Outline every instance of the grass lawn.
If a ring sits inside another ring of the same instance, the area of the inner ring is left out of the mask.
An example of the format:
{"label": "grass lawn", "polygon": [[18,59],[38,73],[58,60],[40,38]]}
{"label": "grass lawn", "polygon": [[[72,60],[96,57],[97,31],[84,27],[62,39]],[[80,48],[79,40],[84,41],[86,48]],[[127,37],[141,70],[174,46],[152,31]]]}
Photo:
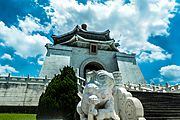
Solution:
{"label": "grass lawn", "polygon": [[36,120],[36,114],[21,114],[7,113],[0,113],[0,120]]}

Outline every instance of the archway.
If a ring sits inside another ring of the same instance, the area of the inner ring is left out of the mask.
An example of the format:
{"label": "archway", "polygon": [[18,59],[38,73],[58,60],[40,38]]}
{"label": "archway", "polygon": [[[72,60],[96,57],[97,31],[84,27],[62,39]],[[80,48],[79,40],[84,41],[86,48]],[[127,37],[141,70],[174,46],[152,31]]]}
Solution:
{"label": "archway", "polygon": [[87,64],[84,68],[84,78],[86,78],[86,73],[93,70],[97,71],[100,70],[104,70],[104,67],[100,64],[96,62],[91,62]]}

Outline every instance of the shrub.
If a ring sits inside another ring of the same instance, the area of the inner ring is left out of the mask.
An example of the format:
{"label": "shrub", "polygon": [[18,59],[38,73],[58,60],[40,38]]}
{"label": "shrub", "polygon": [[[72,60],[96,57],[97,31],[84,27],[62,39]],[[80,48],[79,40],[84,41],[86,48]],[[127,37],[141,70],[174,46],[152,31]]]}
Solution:
{"label": "shrub", "polygon": [[73,120],[74,116],[74,115],[76,112],[76,106],[79,100],[79,98],[77,95],[78,90],[77,87],[77,78],[75,75],[75,73],[72,67],[68,67],[64,67],[62,71],[61,69],[60,72],[61,74],[56,75],[51,81],[47,87],[44,94],[43,92],[39,99],[38,112],[37,117],[50,118],[56,118],[61,116],[67,120]]}

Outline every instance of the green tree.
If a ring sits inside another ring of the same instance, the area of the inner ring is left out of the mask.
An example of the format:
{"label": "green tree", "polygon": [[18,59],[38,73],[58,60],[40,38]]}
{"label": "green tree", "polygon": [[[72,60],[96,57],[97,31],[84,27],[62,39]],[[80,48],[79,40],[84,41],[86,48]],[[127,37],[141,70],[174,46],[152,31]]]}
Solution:
{"label": "green tree", "polygon": [[40,117],[56,117],[56,118],[61,116],[67,120],[72,120],[74,119],[74,115],[76,112],[76,106],[79,100],[79,98],[77,95],[78,90],[77,87],[77,78],[74,71],[72,67],[66,66],[68,67],[64,67],[62,71],[61,69],[60,72],[61,74],[56,75],[51,81],[47,87],[44,94],[43,92],[42,94],[39,101],[37,118]]}

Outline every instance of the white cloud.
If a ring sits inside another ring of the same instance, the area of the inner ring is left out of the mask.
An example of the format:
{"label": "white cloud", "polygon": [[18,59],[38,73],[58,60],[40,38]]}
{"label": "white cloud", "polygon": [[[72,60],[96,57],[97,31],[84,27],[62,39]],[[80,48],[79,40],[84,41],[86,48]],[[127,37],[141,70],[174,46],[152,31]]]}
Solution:
{"label": "white cloud", "polygon": [[0,46],[4,47],[6,45],[2,42],[0,42]]}
{"label": "white cloud", "polygon": [[37,61],[37,62],[39,65],[43,65],[45,56],[40,56]]}
{"label": "white cloud", "polygon": [[153,83],[158,83],[163,84],[168,83],[173,85],[179,83],[180,83],[180,66],[174,65],[167,65],[169,66],[164,66],[160,68],[159,73],[160,71],[160,76],[158,76],[156,77],[151,79],[150,82]]}
{"label": "white cloud", "polygon": [[29,16],[26,16],[24,20],[18,19],[19,23],[19,26],[22,30],[24,32],[27,34],[32,34],[33,31],[42,31],[43,30],[42,27],[43,27],[40,23],[39,25],[40,19],[36,18],[31,15],[27,15]]}
{"label": "white cloud", "polygon": [[1,55],[1,59],[5,59],[12,60],[13,59],[10,54],[4,53],[2,57]]}
{"label": "white cloud", "polygon": [[157,60],[162,60],[169,59],[173,56],[172,55],[168,53],[164,50],[158,46],[156,46],[147,42],[146,44],[148,45],[144,45],[148,48],[142,48],[142,50],[145,50],[143,52],[139,53],[139,58],[137,59],[139,63],[140,62],[153,62]]}
{"label": "white cloud", "polygon": [[167,53],[163,53],[163,51],[161,52],[156,52],[158,51],[155,52],[151,51],[150,53],[146,52],[142,52],[137,60],[139,62],[153,62],[157,60],[162,60],[169,59],[173,56],[172,55]]}
{"label": "white cloud", "polygon": [[0,66],[0,75],[7,75],[9,73],[18,73],[18,71],[14,68],[8,65],[2,66],[1,64]]}
{"label": "white cloud", "polygon": [[117,40],[121,39],[121,51],[129,50],[130,52],[134,52],[140,56],[139,60],[142,61],[145,59],[143,54],[146,52],[147,55],[150,60],[149,61],[159,60],[163,60],[171,57],[171,55],[165,52],[163,49],[148,42],[148,38],[153,35],[153,36],[158,35],[168,35],[169,23],[170,23],[169,19],[174,17],[175,6],[178,4],[173,0],[133,0],[128,4],[124,4],[123,0],[113,0],[107,1],[103,4],[95,1],[88,1],[86,5],[80,4],[74,0],[64,0],[58,1],[50,0],[50,6],[44,8],[47,14],[52,21],[46,29],[52,28],[55,34],[64,33],[68,31],[72,30],[72,28],[78,24],[87,23],[89,30],[94,30],[101,31],[107,29],[111,29],[111,36]]}
{"label": "white cloud", "polygon": [[171,77],[180,78],[180,66],[174,65],[167,65],[169,66],[162,67],[160,70],[160,74],[163,76],[167,77]]}
{"label": "white cloud", "polygon": [[163,67],[159,70],[161,75],[162,76],[164,80],[169,81],[167,82],[178,83],[179,82],[180,84],[180,66],[174,65],[167,65],[169,66],[165,66]]}
{"label": "white cloud", "polygon": [[93,30],[102,31],[106,29],[111,29],[111,36],[117,40],[121,40],[120,43],[121,44],[120,51],[127,51],[134,52],[139,55],[138,62],[152,62],[156,60],[163,60],[171,58],[171,55],[161,48],[152,44],[148,42],[148,38],[153,35],[168,35],[169,23],[170,23],[169,19],[174,17],[175,6],[178,4],[173,0],[133,0],[128,4],[124,4],[124,0],[111,0],[104,3],[100,3],[99,0],[89,0],[86,5],[80,4],[75,0],[66,0],[58,1],[50,0],[50,6],[44,7],[48,17],[51,19],[51,23],[44,26],[40,24],[40,19],[36,18],[31,15],[27,15],[24,19],[18,19],[19,22],[18,27],[12,26],[8,27],[0,20],[0,39],[4,40],[1,46],[5,45],[11,47],[15,49],[17,54],[25,58],[31,56],[29,57],[34,57],[40,54],[45,54],[45,49],[44,44],[51,42],[46,37],[39,34],[38,32],[42,32],[49,33],[50,30],[54,30],[54,34],[61,34],[67,32],[71,30],[78,24],[87,23],[89,30]]}
{"label": "white cloud", "polygon": [[[44,36],[42,36],[38,33],[34,34],[28,34],[33,32],[31,31],[36,31],[37,27],[35,23],[34,24],[30,22],[31,23],[30,26],[28,26],[28,24],[30,20],[30,18],[27,18],[28,20],[25,19],[24,23],[21,21],[20,22],[20,27],[22,30],[14,26],[8,27],[1,21],[0,22],[0,29],[1,27],[0,34],[0,39],[4,40],[4,44],[7,46],[9,46],[16,50],[16,54],[20,55],[20,56],[25,58],[28,57],[34,57],[40,54],[44,54],[45,53],[45,49],[44,45],[47,43],[51,43],[49,42],[51,41]],[[28,23],[25,24],[25,22],[26,22]],[[32,27],[29,27],[31,26],[32,24]]]}
{"label": "white cloud", "polygon": [[36,64],[33,62],[32,62],[28,62],[32,65]]}

